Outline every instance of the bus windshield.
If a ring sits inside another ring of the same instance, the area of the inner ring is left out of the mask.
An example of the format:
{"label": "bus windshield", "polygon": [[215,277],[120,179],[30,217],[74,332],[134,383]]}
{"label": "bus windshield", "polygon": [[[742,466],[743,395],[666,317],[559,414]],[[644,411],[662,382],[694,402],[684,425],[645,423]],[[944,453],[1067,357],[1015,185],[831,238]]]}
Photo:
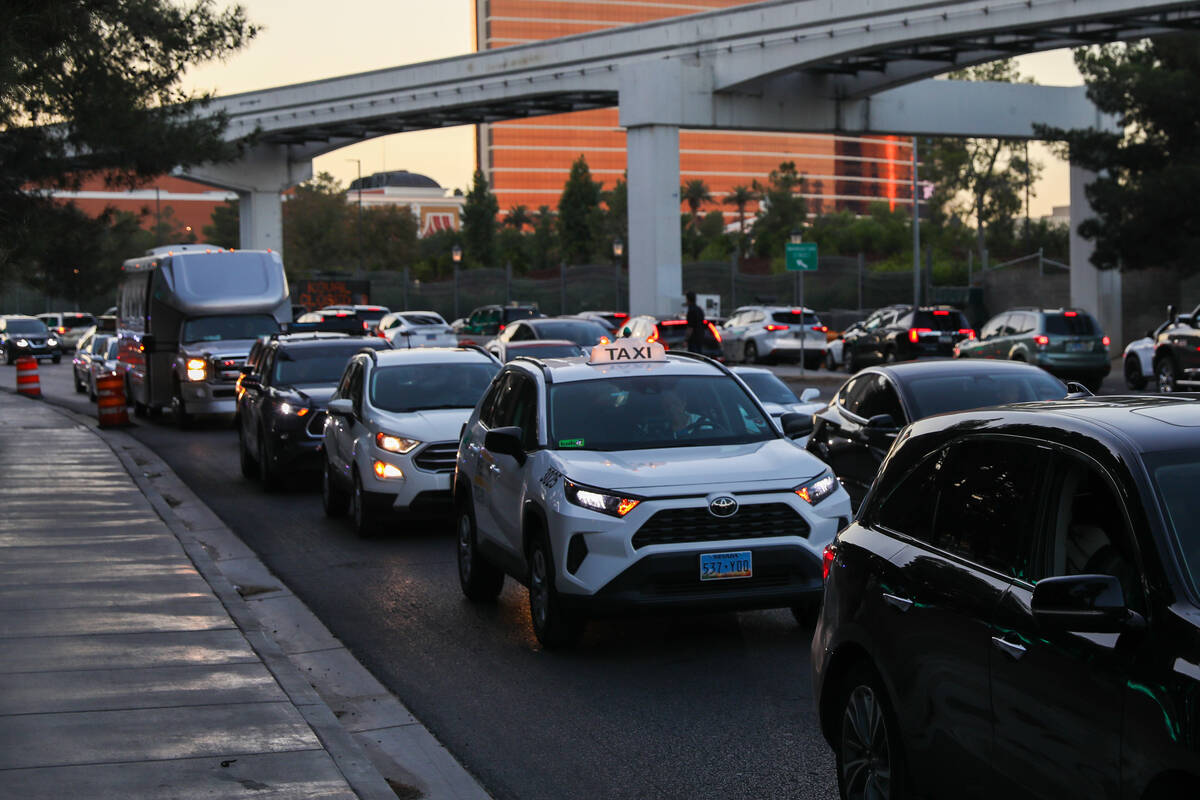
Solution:
{"label": "bus windshield", "polygon": [[279,325],[273,317],[268,315],[223,315],[188,319],[183,324],[180,339],[185,343],[230,340],[250,340],[279,332]]}

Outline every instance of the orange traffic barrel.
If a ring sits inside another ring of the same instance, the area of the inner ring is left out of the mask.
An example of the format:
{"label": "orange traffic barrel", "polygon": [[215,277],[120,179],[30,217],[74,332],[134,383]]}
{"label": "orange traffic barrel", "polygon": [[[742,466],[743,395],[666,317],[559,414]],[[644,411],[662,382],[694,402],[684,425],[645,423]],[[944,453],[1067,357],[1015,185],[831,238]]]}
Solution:
{"label": "orange traffic barrel", "polygon": [[21,357],[16,360],[17,380],[17,392],[30,397],[41,397],[40,382],[36,357]]}
{"label": "orange traffic barrel", "polygon": [[97,408],[99,427],[103,428],[129,425],[129,420],[125,401],[123,379],[117,375],[107,375],[96,379],[97,393]]}

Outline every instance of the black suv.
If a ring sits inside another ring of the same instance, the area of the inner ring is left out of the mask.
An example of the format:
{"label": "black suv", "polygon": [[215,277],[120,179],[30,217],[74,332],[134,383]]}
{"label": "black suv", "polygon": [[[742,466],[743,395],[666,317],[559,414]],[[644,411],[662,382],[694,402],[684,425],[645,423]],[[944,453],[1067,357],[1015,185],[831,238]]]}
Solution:
{"label": "black suv", "polygon": [[18,357],[32,357],[38,359],[49,359],[54,363],[60,363],[62,355],[62,346],[57,336],[49,330],[43,321],[35,317],[19,315],[0,316],[0,350],[6,363],[12,365]]}
{"label": "black suv", "polygon": [[1177,315],[1171,307],[1168,313],[1170,321],[1165,327],[1160,328],[1155,340],[1153,364],[1160,392],[1195,391],[1200,385],[1200,305],[1190,313]]}
{"label": "black suv", "polygon": [[822,732],[835,751],[842,797],[907,797],[1178,798],[1197,798],[1200,780],[1200,502],[1200,400],[1142,396],[1071,399],[941,415],[914,423],[901,434],[858,515],[825,550],[826,592],[812,644],[815,694]]}
{"label": "black suv", "polygon": [[845,336],[843,358],[850,373],[873,364],[912,360],[924,357],[952,357],[957,342],[975,338],[976,334],[961,311],[947,306],[934,306],[917,308],[893,306],[869,317],[853,337]]}
{"label": "black suv", "polygon": [[255,363],[239,378],[236,418],[237,422],[241,468],[244,477],[260,480],[268,490],[277,486],[284,470],[302,467],[319,467],[317,456],[324,432],[325,406],[333,393],[350,358],[365,349],[390,349],[390,342],[376,337],[361,338],[326,333],[283,335],[267,340],[256,355]]}

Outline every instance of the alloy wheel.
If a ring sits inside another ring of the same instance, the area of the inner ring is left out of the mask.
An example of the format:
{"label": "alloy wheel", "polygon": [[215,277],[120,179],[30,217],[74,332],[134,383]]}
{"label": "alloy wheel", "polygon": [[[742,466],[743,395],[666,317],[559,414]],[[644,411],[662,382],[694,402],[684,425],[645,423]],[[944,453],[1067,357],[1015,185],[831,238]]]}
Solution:
{"label": "alloy wheel", "polygon": [[468,513],[464,510],[459,513],[458,528],[458,566],[461,581],[465,584],[470,582],[471,570],[473,559],[473,545],[470,519]]}
{"label": "alloy wheel", "polygon": [[1173,362],[1168,358],[1164,358],[1159,361],[1157,373],[1159,391],[1165,393],[1172,393],[1176,390],[1175,371]]}
{"label": "alloy wheel", "polygon": [[534,548],[531,560],[531,570],[529,590],[531,610],[536,624],[538,628],[545,629],[548,616],[549,597],[548,574],[548,567],[544,550],[540,546]]}
{"label": "alloy wheel", "polygon": [[891,797],[891,757],[886,718],[874,690],[870,686],[859,685],[852,691],[847,699],[842,721],[840,762],[842,783],[847,800],[886,800]]}

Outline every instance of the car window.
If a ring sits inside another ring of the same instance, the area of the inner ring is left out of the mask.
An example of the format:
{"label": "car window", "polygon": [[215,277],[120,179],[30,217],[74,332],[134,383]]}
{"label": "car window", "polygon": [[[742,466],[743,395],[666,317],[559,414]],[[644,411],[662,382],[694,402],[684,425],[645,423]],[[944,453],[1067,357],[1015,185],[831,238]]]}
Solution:
{"label": "car window", "polygon": [[350,389],[353,370],[353,364],[347,364],[343,372],[336,389],[331,399],[342,398],[348,398],[350,395]]}
{"label": "car window", "polygon": [[[934,309],[930,310],[918,310],[913,316],[914,322],[908,327],[924,328],[936,331],[958,331],[969,327],[966,318],[960,311],[949,309]],[[1010,323],[1006,321],[1006,328]]]}
{"label": "car window", "polygon": [[523,445],[526,450],[533,450],[537,448],[537,387],[533,379],[518,373],[514,373],[514,391],[510,394],[511,402],[502,407],[500,427],[511,426],[521,427],[523,435]]}
{"label": "car window", "polygon": [[1200,527],[1195,523],[1200,517],[1200,492],[1195,491],[1200,482],[1200,455],[1194,447],[1188,449],[1146,454],[1145,459],[1166,520],[1168,529],[1173,536],[1181,558],[1182,570],[1186,578],[1190,580],[1194,591],[1200,594]]}
{"label": "car window", "polygon": [[903,409],[898,394],[890,381],[883,374],[873,375],[867,380],[863,382],[865,389],[861,396],[855,413],[868,420],[875,416],[885,414],[890,415],[897,425],[903,425],[905,421]]}
{"label": "car window", "polygon": [[12,319],[7,321],[7,331],[11,333],[22,334],[45,335],[49,332],[44,322],[38,319]]}
{"label": "car window", "polygon": [[537,338],[536,333],[530,326],[522,324],[517,324],[509,328],[512,332],[507,341],[518,341],[531,340]]}
{"label": "car window", "polygon": [[1023,313],[1017,316],[1014,327],[1017,334],[1025,334],[1033,331],[1036,326],[1036,318],[1034,314],[1030,313]]}
{"label": "car window", "polygon": [[361,418],[363,411],[363,375],[364,367],[362,361],[356,361],[350,377],[349,396],[352,402],[355,413]]}
{"label": "car window", "polygon": [[358,343],[349,344],[334,344],[316,347],[279,348],[271,369],[273,386],[327,385],[334,384],[343,373],[346,363],[361,348]]}
{"label": "car window", "polygon": [[488,387],[498,367],[495,362],[453,362],[391,365],[376,366],[371,370],[369,393],[371,405],[387,412],[400,413],[440,409],[473,409]]}
{"label": "car window", "polygon": [[93,333],[88,333],[81,338],[77,344],[77,350],[80,352],[86,352],[95,334]]}
{"label": "car window", "polygon": [[479,422],[489,429],[497,427],[495,423],[495,416],[497,400],[502,394],[504,386],[512,373],[508,372],[493,380],[480,404]]}
{"label": "car window", "polygon": [[844,394],[840,399],[846,411],[861,416],[859,409],[871,386],[878,380],[883,377],[877,373],[865,373],[850,381],[843,389]]}
{"label": "car window", "polygon": [[981,328],[979,336],[980,340],[984,340],[999,335],[999,331],[1006,316],[1002,314],[995,317],[990,320]]}
{"label": "car window", "polygon": [[956,374],[933,374],[907,379],[903,385],[908,407],[914,420],[941,413],[1019,402],[1039,401],[1064,398],[1067,392],[1065,384],[1057,378],[1037,368],[1028,368],[1015,375],[1015,370],[998,370],[994,373],[971,370]]}
{"label": "car window", "polygon": [[1044,318],[1044,332],[1053,335],[1082,335],[1086,336],[1099,335],[1099,329],[1090,315],[1080,312],[1067,311],[1058,313],[1045,313]]}
{"label": "car window", "polygon": [[849,410],[846,404],[851,393],[855,388],[866,376],[864,375],[852,378],[843,385],[836,395],[836,399],[839,405],[845,407]]}
{"label": "car window", "polygon": [[767,372],[738,372],[739,376],[751,389],[761,402],[785,405],[799,403],[798,399],[790,387],[774,374]]}

